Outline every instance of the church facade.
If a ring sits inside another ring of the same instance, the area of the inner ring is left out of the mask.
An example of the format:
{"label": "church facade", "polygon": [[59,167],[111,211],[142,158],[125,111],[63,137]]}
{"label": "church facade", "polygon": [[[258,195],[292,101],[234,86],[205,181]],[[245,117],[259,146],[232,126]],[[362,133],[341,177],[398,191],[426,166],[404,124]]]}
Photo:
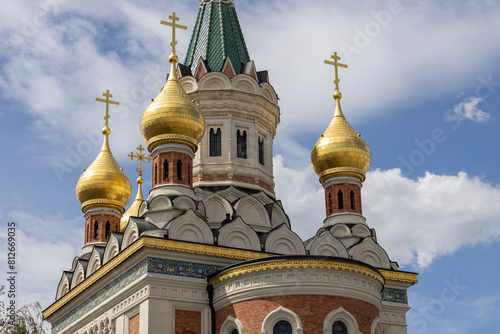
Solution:
{"label": "church facade", "polygon": [[[228,334],[321,333],[344,334],[406,334],[407,289],[417,282],[417,274],[400,270],[378,243],[375,231],[363,218],[361,188],[371,161],[371,153],[367,144],[348,123],[341,109],[338,68],[345,67],[335,53],[327,63],[334,65],[336,74],[333,119],[312,150],[311,163],[325,191],[326,214],[324,222],[307,222],[318,229],[312,238],[304,241],[293,231],[284,207],[275,194],[273,178],[273,141],[280,118],[279,100],[266,71],[259,71],[249,55],[237,17],[234,0],[200,0],[199,11],[184,64],[179,64],[175,49],[175,29],[184,29],[174,12],[165,23],[173,29],[172,53],[169,58],[171,68],[166,84],[143,112],[139,126],[149,153],[145,153],[142,145],[129,157],[138,160],[138,191],[135,199],[126,211],[132,192],[131,182],[112,155],[108,110],[114,98],[107,90],[98,101],[106,103],[106,124],[103,130],[103,145],[97,157],[78,180],[76,191],[85,219],[84,246],[67,271],[63,271],[56,293],[56,301],[44,311],[44,318],[51,323],[53,334]],[[144,163],[151,161],[152,188],[146,199],[142,192]]]}

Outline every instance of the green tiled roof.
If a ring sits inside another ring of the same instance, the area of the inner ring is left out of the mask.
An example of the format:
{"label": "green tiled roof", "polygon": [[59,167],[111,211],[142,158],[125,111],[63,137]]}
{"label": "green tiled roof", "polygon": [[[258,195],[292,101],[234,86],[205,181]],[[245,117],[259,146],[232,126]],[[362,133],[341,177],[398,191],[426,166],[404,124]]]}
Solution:
{"label": "green tiled roof", "polygon": [[229,56],[236,72],[240,72],[241,64],[249,63],[250,59],[236,12],[234,5],[225,1],[210,1],[201,5],[199,11],[184,64],[192,67],[198,65],[200,57],[207,61],[211,71],[221,71],[225,59]]}

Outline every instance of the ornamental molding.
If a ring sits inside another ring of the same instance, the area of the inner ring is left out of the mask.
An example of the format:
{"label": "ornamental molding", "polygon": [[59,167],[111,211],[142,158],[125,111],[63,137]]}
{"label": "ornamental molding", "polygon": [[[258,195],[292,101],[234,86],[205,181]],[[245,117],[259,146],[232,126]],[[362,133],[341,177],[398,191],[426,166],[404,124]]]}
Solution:
{"label": "ornamental molding", "polygon": [[125,210],[124,205],[124,203],[120,201],[102,198],[103,199],[94,199],[83,202],[81,206],[82,206],[82,210],[85,212],[90,208],[88,207],[101,207],[106,205],[110,205],[112,209],[113,208],[118,209],[122,214]]}
{"label": "ornamental molding", "polygon": [[70,302],[99,280],[142,248],[149,248],[173,251],[185,253],[204,255],[218,257],[242,260],[244,261],[263,258],[272,256],[272,254],[245,250],[233,249],[209,245],[195,244],[164,239],[155,238],[143,236],[120,253],[99,269],[97,271],[43,311],[43,317],[46,319]]}
{"label": "ornamental molding", "polygon": [[154,150],[154,147],[158,145],[171,142],[172,143],[187,144],[195,153],[198,147],[198,141],[191,137],[186,135],[179,134],[173,133],[163,134],[155,136],[148,140],[147,144],[148,146],[148,150],[150,151]]}
{"label": "ornamental molding", "polygon": [[390,280],[394,281],[414,284],[418,283],[417,274],[415,273],[402,272],[398,271],[393,271],[380,269],[379,272],[383,275],[386,280]]}
{"label": "ornamental molding", "polygon": [[312,260],[291,260],[289,261],[276,261],[263,263],[259,263],[245,266],[226,271],[214,277],[210,280],[210,284],[216,284],[233,277],[259,271],[281,269],[301,268],[305,269],[309,268],[314,269],[318,268],[321,269],[329,269],[340,270],[358,273],[375,279],[384,285],[385,279],[378,271],[354,264],[341,262]]}

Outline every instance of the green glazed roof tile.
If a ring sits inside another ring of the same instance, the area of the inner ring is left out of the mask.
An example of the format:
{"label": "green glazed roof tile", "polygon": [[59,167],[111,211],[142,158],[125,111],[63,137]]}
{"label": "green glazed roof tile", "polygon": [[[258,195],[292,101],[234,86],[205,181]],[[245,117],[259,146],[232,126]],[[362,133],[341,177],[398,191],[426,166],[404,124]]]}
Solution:
{"label": "green glazed roof tile", "polygon": [[200,7],[185,61],[185,65],[193,67],[197,66],[200,58],[206,59],[211,71],[221,71],[225,59],[229,57],[235,69],[239,70],[241,64],[245,64],[249,62],[250,58],[236,12],[234,5],[228,2],[223,1],[213,1],[204,3]]}

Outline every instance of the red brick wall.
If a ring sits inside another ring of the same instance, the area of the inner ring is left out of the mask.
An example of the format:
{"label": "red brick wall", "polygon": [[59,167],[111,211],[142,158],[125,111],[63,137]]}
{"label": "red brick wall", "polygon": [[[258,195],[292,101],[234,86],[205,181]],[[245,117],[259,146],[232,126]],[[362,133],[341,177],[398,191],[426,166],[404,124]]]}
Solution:
{"label": "red brick wall", "polygon": [[[274,193],[274,190],[272,186],[260,180],[257,183],[254,178],[246,176],[235,175],[231,178],[226,174],[204,174],[202,181],[223,181],[228,180],[256,185],[257,185],[267,190],[272,193]],[[199,182],[200,180],[197,175],[193,178],[193,182]]]}
{"label": "red brick wall", "polygon": [[379,310],[371,304],[356,299],[350,298],[331,296],[299,295],[297,296],[277,296],[242,302],[216,311],[216,333],[219,333],[222,325],[229,315],[234,317],[241,321],[246,334],[259,334],[265,317],[280,306],[284,307],[296,313],[302,322],[304,333],[309,334],[314,334],[323,333],[323,324],[326,317],[330,312],[341,307],[353,315],[358,324],[360,332],[366,334],[370,333],[372,323],[379,314]]}
{"label": "red brick wall", "polygon": [[129,334],[139,334],[139,314],[137,314],[129,319]]}
{"label": "red brick wall", "polygon": [[[120,220],[117,216],[113,215],[105,214],[95,214],[87,217],[85,223],[85,245],[92,242],[103,241],[108,241],[109,238],[106,238],[106,223],[109,222],[110,226],[109,234],[119,231]],[[98,235],[95,239],[95,224],[96,220],[98,224]]]}
{"label": "red brick wall", "polygon": [[[193,179],[192,176],[192,158],[188,154],[176,152],[169,152],[157,154],[153,160],[153,174],[152,187],[163,184],[183,184],[191,187]],[[165,160],[168,160],[168,178],[165,178]],[[178,161],[181,160],[181,179],[178,178]]]}
{"label": "red brick wall", "polygon": [[[345,183],[340,184],[335,184],[331,185],[325,189],[325,197],[326,211],[327,217],[335,213],[346,212],[350,212],[362,214],[361,194],[361,190],[359,186],[355,184]],[[343,199],[343,209],[339,209],[338,204],[339,195],[339,191],[343,192],[342,193]],[[353,194],[354,200],[354,209],[351,208],[351,198],[350,194],[352,190]]]}
{"label": "red brick wall", "polygon": [[201,312],[180,310],[175,310],[175,334],[201,334]]}

